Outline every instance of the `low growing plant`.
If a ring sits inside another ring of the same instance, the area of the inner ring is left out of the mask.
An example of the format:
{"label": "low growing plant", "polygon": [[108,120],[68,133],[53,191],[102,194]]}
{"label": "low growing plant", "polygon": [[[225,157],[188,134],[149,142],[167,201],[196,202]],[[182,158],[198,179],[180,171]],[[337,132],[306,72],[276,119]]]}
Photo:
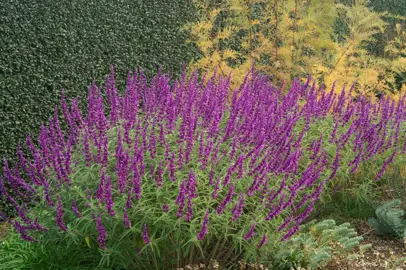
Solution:
{"label": "low growing plant", "polygon": [[406,219],[403,218],[404,214],[404,211],[400,209],[401,200],[397,199],[385,203],[379,206],[376,210],[376,218],[369,218],[369,224],[374,228],[377,235],[388,235],[395,236],[401,238],[406,237]]}
{"label": "low growing plant", "polygon": [[371,247],[370,244],[360,246],[363,239],[361,236],[357,236],[355,229],[351,228],[349,223],[344,223],[339,225],[333,220],[326,220],[319,222],[314,220],[302,226],[297,234],[287,241],[280,244],[278,248],[274,248],[278,252],[269,252],[266,258],[269,262],[270,269],[296,269],[300,267],[307,269],[319,269],[319,267],[325,266],[334,258],[347,258],[357,256],[353,248],[358,247],[362,253]]}

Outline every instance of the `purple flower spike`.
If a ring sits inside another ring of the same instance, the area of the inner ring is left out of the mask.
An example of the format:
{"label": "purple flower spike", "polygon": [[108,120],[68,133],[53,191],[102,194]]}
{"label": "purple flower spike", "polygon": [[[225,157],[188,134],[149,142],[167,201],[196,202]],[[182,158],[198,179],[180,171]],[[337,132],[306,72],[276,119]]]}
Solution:
{"label": "purple flower spike", "polygon": [[215,184],[215,186],[212,194],[212,198],[215,199],[217,198],[219,189],[220,189],[220,186],[221,178],[218,178]]}
{"label": "purple flower spike", "polygon": [[72,210],[76,216],[77,217],[79,218],[82,217],[82,216],[79,211],[76,204],[76,202],[73,198],[72,203]]}
{"label": "purple flower spike", "polygon": [[107,175],[107,180],[104,191],[104,198],[106,202],[106,208],[108,212],[111,216],[113,216],[115,215],[115,211],[113,209],[114,205],[112,193],[112,185],[111,178],[108,176]]}
{"label": "purple flower spike", "polygon": [[127,208],[124,208],[124,213],[123,217],[125,224],[126,228],[128,228],[128,230],[131,226],[131,221],[129,220]]}
{"label": "purple flower spike", "polygon": [[97,238],[98,241],[101,248],[104,249],[106,248],[106,243],[107,233],[102,223],[101,218],[101,217],[100,213],[99,213],[96,220],[96,230],[97,230],[99,234]]}
{"label": "purple flower spike", "polygon": [[244,235],[244,239],[247,241],[253,237],[255,233],[254,233],[256,225],[255,222],[251,227],[249,231],[248,231],[246,235]]}
{"label": "purple flower spike", "polygon": [[196,189],[197,184],[196,180],[196,176],[192,169],[189,174],[187,185],[186,190],[187,188],[188,193],[190,198],[197,198],[198,195]]}
{"label": "purple flower spike", "polygon": [[13,221],[14,228],[19,232],[21,237],[24,241],[31,242],[37,242],[37,240],[36,240],[30,236],[25,232],[28,230],[17,221]]}
{"label": "purple flower spike", "polygon": [[185,201],[187,194],[187,190],[185,185],[185,181],[182,181],[180,186],[178,195],[175,202],[178,206],[178,211],[177,215],[178,217],[182,217],[183,213],[183,209],[185,205]]}
{"label": "purple flower spike", "polygon": [[281,240],[283,241],[281,242],[285,242],[287,240],[298,231],[299,227],[300,226],[296,225],[292,227],[291,227],[287,233],[283,236]]}
{"label": "purple flower spike", "polygon": [[128,189],[127,196],[125,207],[128,209],[132,208],[132,196],[131,198],[132,194],[130,189],[129,191]]}
{"label": "purple flower spike", "polygon": [[158,187],[162,187],[163,183],[163,175],[162,160],[161,160],[158,165],[157,174],[158,174],[156,178],[156,183]]}
{"label": "purple flower spike", "polygon": [[244,193],[243,195],[242,193],[240,196],[240,199],[238,203],[236,203],[232,211],[233,215],[233,217],[231,219],[232,222],[234,222],[238,220],[241,215],[242,212],[245,205],[244,203],[245,197]]}
{"label": "purple flower spike", "polygon": [[162,207],[162,209],[164,212],[168,212],[169,210],[169,205],[168,204],[164,204]]}
{"label": "purple flower spike", "polygon": [[224,212],[225,208],[230,201],[232,200],[232,196],[234,195],[234,184],[233,184],[229,186],[229,191],[225,198],[217,208],[217,212],[220,216]]}
{"label": "purple flower spike", "polygon": [[170,177],[171,181],[176,181],[175,173],[176,171],[175,159],[175,155],[174,152],[171,152],[171,156],[169,162],[169,169]]}
{"label": "purple flower spike", "polygon": [[143,240],[145,244],[149,244],[150,242],[149,236],[148,235],[147,226],[145,223],[143,227],[143,232],[142,234]]}
{"label": "purple flower spike", "polygon": [[386,160],[385,161],[383,165],[375,178],[375,180],[381,178],[386,169],[389,165],[391,163],[392,163],[398,151],[398,149],[395,149],[391,156]]}
{"label": "purple flower spike", "polygon": [[262,239],[258,245],[257,248],[261,248],[263,246],[267,243],[267,236],[265,233]]}
{"label": "purple flower spike", "polygon": [[209,210],[207,210],[205,214],[201,230],[200,231],[197,236],[198,241],[199,240],[201,240],[205,237],[204,236],[208,234],[208,231],[207,226],[208,222]]}
{"label": "purple flower spike", "polygon": [[101,173],[100,181],[99,185],[96,191],[96,196],[95,196],[98,200],[103,201],[104,201],[104,195],[105,181],[105,174],[103,169]]}
{"label": "purple flower spike", "polygon": [[193,214],[193,210],[192,206],[193,207],[192,199],[189,195],[188,200],[187,211],[187,215],[185,217],[185,221],[191,222],[190,221],[192,220]]}
{"label": "purple flower spike", "polygon": [[57,224],[61,229],[62,230],[66,232],[67,230],[66,224],[64,223],[63,218],[64,213],[63,212],[63,207],[62,203],[61,198],[62,197],[58,196],[57,212],[57,215],[56,220]]}

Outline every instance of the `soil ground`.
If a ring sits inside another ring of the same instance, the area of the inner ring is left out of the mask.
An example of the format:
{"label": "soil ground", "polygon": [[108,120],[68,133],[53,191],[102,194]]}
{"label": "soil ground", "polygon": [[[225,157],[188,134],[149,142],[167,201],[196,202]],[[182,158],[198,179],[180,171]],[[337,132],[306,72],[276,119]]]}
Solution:
{"label": "soil ground", "polygon": [[388,269],[395,270],[406,269],[406,247],[403,240],[392,238],[394,237],[379,237],[375,235],[366,221],[361,221],[357,227],[358,235],[364,236],[365,241],[361,244],[372,244],[372,248],[366,252],[356,260],[350,261],[343,259],[338,259],[333,261],[327,266],[322,269],[325,270],[364,270],[384,270]]}

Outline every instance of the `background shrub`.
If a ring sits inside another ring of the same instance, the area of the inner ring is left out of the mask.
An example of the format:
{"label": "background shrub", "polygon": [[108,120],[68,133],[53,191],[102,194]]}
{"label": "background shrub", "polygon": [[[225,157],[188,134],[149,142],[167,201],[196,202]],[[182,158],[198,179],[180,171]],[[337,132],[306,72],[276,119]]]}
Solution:
{"label": "background shrub", "polygon": [[35,133],[41,121],[46,121],[51,114],[53,108],[59,99],[61,89],[65,87],[68,98],[78,96],[84,99],[87,95],[87,87],[92,81],[101,79],[107,72],[109,64],[114,64],[120,75],[116,78],[119,83],[123,82],[128,68],[141,67],[149,77],[161,65],[164,70],[174,75],[179,73],[182,62],[188,62],[194,55],[193,46],[184,42],[188,35],[179,28],[195,16],[193,5],[189,1],[179,0],[164,1],[160,0],[113,1],[101,0],[96,1],[78,0],[35,0],[31,1],[5,0],[0,3],[0,156],[14,154],[17,143],[22,141],[28,133]]}

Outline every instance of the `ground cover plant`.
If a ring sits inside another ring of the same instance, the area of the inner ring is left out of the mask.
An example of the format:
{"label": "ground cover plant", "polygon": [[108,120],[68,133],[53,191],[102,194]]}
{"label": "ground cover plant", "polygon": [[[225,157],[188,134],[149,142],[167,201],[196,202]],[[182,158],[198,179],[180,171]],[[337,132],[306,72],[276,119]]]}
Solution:
{"label": "ground cover plant", "polygon": [[[18,217],[9,221],[21,236],[36,252],[26,252],[31,267],[48,267],[62,263],[74,267],[109,267],[170,269],[196,263],[218,261],[226,268],[241,260],[259,261],[273,265],[281,258],[286,261],[295,249],[276,258],[270,255],[298,246],[309,237],[300,236],[301,224],[306,221],[320,197],[350,183],[345,175],[356,175],[362,170],[362,178],[355,185],[379,180],[387,168],[402,163],[405,150],[405,96],[398,103],[386,97],[375,103],[362,96],[355,100],[351,95],[351,89],[344,89],[337,95],[335,89],[317,88],[310,78],[306,82],[294,81],[287,93],[282,93],[282,86],[272,86],[269,77],[261,75],[252,69],[240,87],[234,91],[231,103],[227,103],[231,77],[184,75],[173,84],[167,75],[160,73],[149,81],[142,72],[129,73],[126,88],[122,94],[116,89],[113,70],[102,88],[94,84],[90,85],[86,114],[80,110],[76,98],[69,105],[63,94],[60,107],[56,108],[48,126],[42,125],[38,141],[28,136],[27,144],[33,159],[28,158],[18,147],[17,154],[19,162],[12,168],[4,158],[4,175],[1,182],[7,182],[13,191],[2,190],[2,196],[15,207]],[[339,242],[351,251],[362,240],[346,225],[336,228],[334,223],[328,221],[309,229],[311,234],[326,228],[320,235]],[[328,261],[331,249],[323,247],[321,257],[300,259],[313,267]],[[290,246],[282,244],[296,238],[299,244]],[[313,240],[309,247],[318,246],[317,241]],[[60,128],[66,122],[67,130]],[[305,236],[309,230],[301,229]]]}
{"label": "ground cover plant", "polygon": [[400,209],[401,201],[399,200],[392,200],[381,205],[377,208],[376,213],[376,218],[370,218],[368,221],[373,228],[375,229],[375,233],[379,235],[390,235],[395,236],[401,238],[405,237],[406,220],[403,219],[404,211]]}

